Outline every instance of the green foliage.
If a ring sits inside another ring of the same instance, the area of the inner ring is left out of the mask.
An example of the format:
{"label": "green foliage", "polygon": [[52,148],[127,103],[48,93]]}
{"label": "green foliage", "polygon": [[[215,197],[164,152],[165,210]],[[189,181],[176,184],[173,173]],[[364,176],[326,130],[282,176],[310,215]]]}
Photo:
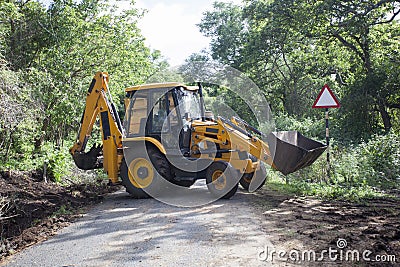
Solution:
{"label": "green foliage", "polygon": [[291,131],[295,130],[310,138],[316,138],[320,140],[324,140],[325,134],[325,122],[323,118],[318,119],[314,119],[309,117],[306,117],[299,119],[294,118],[296,117],[283,113],[280,114],[276,115],[275,114],[274,119],[277,131]]}
{"label": "green foliage", "polygon": [[376,136],[372,137],[370,141],[360,146],[360,151],[361,157],[365,157],[365,165],[368,165],[372,167],[374,171],[373,175],[369,174],[365,174],[365,179],[372,181],[376,183],[381,187],[391,186],[394,185],[399,186],[400,180],[400,169],[397,167],[400,166],[400,136],[394,133],[390,133],[382,136]]}
{"label": "green foliage", "polygon": [[247,122],[251,125],[258,127],[256,119],[252,111],[243,99],[236,95],[231,91],[224,89],[220,88],[216,90],[217,97],[206,97],[205,103],[207,108],[212,111],[215,116],[220,115],[227,118],[230,118],[234,116],[238,116]]}
{"label": "green foliage", "polygon": [[325,184],[317,183],[311,183],[303,181],[294,181],[288,184],[283,182],[282,180],[275,180],[277,179],[268,182],[267,187],[274,190],[284,193],[299,196],[312,196],[317,197],[322,199],[333,200],[341,200],[355,202],[361,202],[372,199],[377,198],[384,197],[384,194],[375,190],[371,186],[365,185],[355,187],[355,186],[338,185],[334,186]]}
{"label": "green foliage", "polygon": [[216,3],[213,10],[205,13],[199,27],[205,35],[212,38],[210,51],[212,58],[237,68],[246,73],[265,93],[273,112],[288,114],[298,119],[318,117],[317,113],[309,109],[323,83],[328,83],[342,101],[342,108],[339,113],[338,123],[345,139],[359,141],[393,128],[398,129],[399,95],[399,30],[398,11],[400,7],[398,1],[349,1],[345,2],[336,0],[322,1],[269,1],[252,0],[243,2],[242,7],[231,4]]}
{"label": "green foliage", "polygon": [[34,170],[38,170],[42,172],[46,172],[46,177],[57,182],[62,182],[63,178],[65,178],[71,174],[71,168],[74,163],[69,154],[67,147],[56,147],[50,142],[46,142],[41,146],[40,151],[34,151],[34,146],[32,145],[26,144],[19,149],[25,153],[19,157],[17,156],[12,157],[4,164],[3,168],[7,169],[24,170],[22,171]]}
{"label": "green foliage", "polygon": [[49,143],[47,143],[41,147],[44,160],[43,160],[46,165],[48,174],[49,177],[54,179],[58,183],[62,182],[63,179],[71,174],[70,170],[73,163],[74,164],[68,152],[68,148],[64,147],[58,148]]}
{"label": "green foliage", "polygon": [[400,187],[400,170],[398,167],[400,163],[400,135],[394,133],[390,133],[386,135],[374,136],[367,142],[361,144],[347,153],[335,164],[335,172],[337,176],[337,180],[347,180],[352,183],[366,184],[380,188]]}
{"label": "green foliage", "polygon": [[212,58],[221,62],[221,63],[233,65],[237,61],[237,57],[240,56],[240,47],[246,38],[245,37],[245,32],[243,31],[242,16],[240,7],[232,4],[233,3],[214,2],[214,10],[211,12],[205,12],[202,20],[200,24],[198,24],[200,30],[206,37],[214,37],[211,41],[211,48],[214,53],[212,54]]}
{"label": "green foliage", "polygon": [[0,64],[0,144],[0,166],[11,159],[17,162],[27,157],[32,152],[31,141],[35,136],[38,129],[35,123],[37,118],[38,108],[35,101],[31,96],[31,87],[23,81],[21,72],[15,72]]}
{"label": "green foliage", "polygon": [[73,163],[65,144],[76,135],[84,107],[86,93],[94,73],[98,71],[109,71],[111,78],[110,86],[114,99],[123,99],[125,87],[144,82],[159,67],[154,64],[166,65],[160,61],[161,55],[156,51],[152,52],[144,45],[144,38],[136,25],[142,14],[133,4],[122,11],[112,0],[85,0],[79,1],[55,0],[48,6],[44,6],[38,1],[7,0],[0,2],[0,135],[0,168],[20,169],[24,170],[37,169],[42,170],[46,164],[49,177],[61,182],[73,169]]}

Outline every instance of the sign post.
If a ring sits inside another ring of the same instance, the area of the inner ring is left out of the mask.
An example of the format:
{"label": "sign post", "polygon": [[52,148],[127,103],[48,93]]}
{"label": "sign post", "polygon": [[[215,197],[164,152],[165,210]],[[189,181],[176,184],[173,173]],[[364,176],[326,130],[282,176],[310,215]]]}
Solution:
{"label": "sign post", "polygon": [[327,84],[325,84],[322,89],[319,93],[312,107],[313,108],[325,108],[325,127],[327,151],[327,176],[330,181],[330,159],[329,140],[330,136],[329,135],[329,108],[339,108],[340,104],[338,100],[332,91]]}

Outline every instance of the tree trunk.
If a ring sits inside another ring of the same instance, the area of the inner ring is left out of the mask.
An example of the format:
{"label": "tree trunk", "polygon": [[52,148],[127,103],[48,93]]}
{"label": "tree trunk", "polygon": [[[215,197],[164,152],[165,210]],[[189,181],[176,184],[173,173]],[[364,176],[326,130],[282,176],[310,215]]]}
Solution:
{"label": "tree trunk", "polygon": [[380,114],[384,124],[384,128],[386,132],[389,132],[392,127],[391,118],[388,112],[387,111],[386,107],[383,103],[379,103],[378,105]]}
{"label": "tree trunk", "polygon": [[41,128],[41,132],[40,136],[36,137],[34,141],[34,151],[36,152],[40,151],[40,149],[45,139],[46,133],[48,129],[48,127],[50,123],[50,118],[45,118],[43,121],[42,127]]}

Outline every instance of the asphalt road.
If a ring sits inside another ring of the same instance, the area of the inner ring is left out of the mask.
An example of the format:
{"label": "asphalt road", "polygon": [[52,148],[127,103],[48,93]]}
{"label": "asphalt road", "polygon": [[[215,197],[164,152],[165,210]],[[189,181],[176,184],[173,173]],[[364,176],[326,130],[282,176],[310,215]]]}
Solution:
{"label": "asphalt road", "polygon": [[262,218],[253,206],[254,195],[240,191],[230,200],[220,200],[202,207],[188,208],[183,208],[171,206],[152,199],[135,200],[131,198],[122,190],[107,197],[103,203],[93,208],[82,218],[68,227],[61,230],[59,234],[40,244],[35,245],[12,257],[4,266],[146,266],[267,266],[269,262],[263,262],[258,259],[258,253],[265,246],[273,247],[261,227]]}

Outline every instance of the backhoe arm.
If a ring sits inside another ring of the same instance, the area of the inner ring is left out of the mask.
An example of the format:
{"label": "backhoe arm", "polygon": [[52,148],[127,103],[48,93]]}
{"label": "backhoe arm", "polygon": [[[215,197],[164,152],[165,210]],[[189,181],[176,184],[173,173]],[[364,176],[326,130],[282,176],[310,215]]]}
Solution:
{"label": "backhoe arm", "polygon": [[[108,89],[108,73],[104,72],[97,72],[92,81],[89,88],[86,99],[86,106],[81,121],[77,140],[74,145],[70,148],[70,152],[78,168],[86,170],[94,169],[103,167],[112,183],[118,182],[118,173],[120,164],[123,157],[122,152],[122,135],[123,129],[117,112]],[[90,151],[85,153],[85,149],[92,132],[93,126],[99,116],[100,122],[100,126],[102,138],[102,146],[97,147],[93,146]]]}
{"label": "backhoe arm", "polygon": [[225,135],[226,141],[228,141],[232,150],[246,151],[254,157],[271,166],[274,167],[273,158],[268,144],[259,138],[251,134],[247,131],[236,124],[234,119],[230,120],[225,119],[222,117],[218,117],[218,122],[220,125],[224,125],[225,131]]}
{"label": "backhoe arm", "polygon": [[[273,132],[266,136],[258,130],[238,118],[233,118],[230,121],[219,116],[218,123],[224,126],[226,134],[222,141],[230,144],[232,150],[246,151],[256,158],[269,165],[286,175],[308,166],[312,164],[325,150],[327,146],[321,143],[305,137],[296,131],[291,131]],[[263,137],[263,140],[253,134]],[[241,128],[239,125],[243,125]]]}

